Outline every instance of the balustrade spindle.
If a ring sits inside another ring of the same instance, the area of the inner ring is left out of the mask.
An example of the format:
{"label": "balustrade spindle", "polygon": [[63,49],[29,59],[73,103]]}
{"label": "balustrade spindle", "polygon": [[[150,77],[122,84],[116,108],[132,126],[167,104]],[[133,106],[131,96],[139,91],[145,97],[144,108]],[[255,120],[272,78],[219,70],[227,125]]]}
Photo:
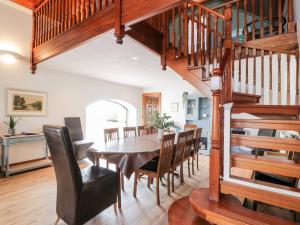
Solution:
{"label": "balustrade spindle", "polygon": [[236,40],[239,44],[239,38],[240,40],[239,35],[239,21],[240,15],[239,17],[240,8],[239,3],[241,2],[237,1],[236,6],[236,11],[237,15],[236,20]]}
{"label": "balustrade spindle", "polygon": [[210,17],[209,13],[206,13],[206,63],[205,67],[206,71],[206,78],[210,77],[209,76],[210,70],[210,55],[211,47],[210,42],[211,44],[210,33],[210,26],[211,20],[210,22]]}
{"label": "balustrade spindle", "polygon": [[76,24],[80,24],[79,23],[81,20],[80,15],[80,11],[82,7],[81,3],[80,5],[80,0],[76,0]]}
{"label": "balustrade spindle", "polygon": [[264,36],[264,31],[263,16],[263,0],[260,0],[260,37],[263,38]]}
{"label": "balustrade spindle", "polygon": [[287,17],[289,18],[287,18],[288,22],[288,33],[294,32],[295,31],[294,28],[295,23],[294,25],[293,12],[293,0],[287,0],[288,13]]}
{"label": "balustrade spindle", "polygon": [[191,15],[191,42],[191,65],[194,66],[195,66],[195,41],[194,39],[195,35],[194,26],[195,28],[194,23],[195,25],[194,16],[194,12],[195,8],[193,4],[191,7],[192,10]]}
{"label": "balustrade spindle", "polygon": [[269,51],[269,80],[270,78],[269,83],[270,83],[269,88],[271,90],[273,90],[273,66],[272,68],[273,62],[273,52],[271,51]]}
{"label": "balustrade spindle", "polygon": [[188,17],[187,13],[188,7],[188,3],[184,4],[184,16],[185,14],[184,19],[184,38],[183,43],[184,41],[183,45],[184,43],[184,56],[188,56]]}
{"label": "balustrade spindle", "polygon": [[214,29],[213,36],[213,67],[214,69],[217,68],[218,65],[217,64],[218,60],[217,62],[217,40],[218,36],[217,38],[218,26],[218,17],[215,15],[214,14],[213,21],[214,26],[213,31]]}
{"label": "balustrade spindle", "polygon": [[255,25],[256,21],[255,16],[256,18],[255,13],[255,0],[252,0],[252,27],[251,25],[252,33],[252,38],[254,41],[256,37],[255,36]]}
{"label": "balustrade spindle", "polygon": [[[287,96],[291,96],[291,90],[290,86],[291,86],[290,82],[291,76],[291,59],[290,55],[287,55]],[[289,97],[288,99],[290,99]]]}
{"label": "balustrade spindle", "polygon": [[280,94],[281,90],[281,55],[279,52],[278,57],[278,91]]}
{"label": "balustrade spindle", "polygon": [[282,0],[278,0],[278,26],[279,28],[278,33],[281,34],[283,33],[283,24],[282,9]]}
{"label": "balustrade spindle", "polygon": [[80,20],[81,22],[85,19],[89,17],[89,0],[82,0],[81,2],[81,6],[80,10],[81,14],[81,18]]}
{"label": "balustrade spindle", "polygon": [[271,37],[273,34],[273,0],[269,0],[269,31]]}
{"label": "balustrade spindle", "polygon": [[177,43],[178,53],[178,57],[181,58],[182,56],[182,19],[183,21],[182,12],[182,5],[180,4],[178,9],[179,15],[178,27],[179,29],[179,35]]}
{"label": "balustrade spindle", "polygon": [[171,37],[171,45],[174,49],[175,47],[175,31],[176,33],[175,28],[175,15],[176,11],[175,13],[176,8],[173,8],[172,11],[172,28],[171,32],[172,30]]}
{"label": "balustrade spindle", "polygon": [[90,9],[91,15],[93,15],[95,14],[95,0],[90,0],[91,2],[91,11]]}

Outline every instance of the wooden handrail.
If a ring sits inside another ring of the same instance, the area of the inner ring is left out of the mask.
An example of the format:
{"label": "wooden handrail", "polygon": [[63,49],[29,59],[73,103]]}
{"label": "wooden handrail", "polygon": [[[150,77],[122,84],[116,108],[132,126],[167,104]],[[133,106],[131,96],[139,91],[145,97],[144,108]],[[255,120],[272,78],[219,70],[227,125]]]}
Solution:
{"label": "wooden handrail", "polygon": [[188,0],[187,2],[192,5],[196,6],[215,16],[219,17],[220,19],[225,20],[225,16],[224,15],[219,13],[212,9],[205,6],[201,3],[196,2],[192,0]]}
{"label": "wooden handrail", "polygon": [[228,2],[227,2],[212,8],[213,10],[217,10],[225,7],[233,4],[242,0],[233,0]]}

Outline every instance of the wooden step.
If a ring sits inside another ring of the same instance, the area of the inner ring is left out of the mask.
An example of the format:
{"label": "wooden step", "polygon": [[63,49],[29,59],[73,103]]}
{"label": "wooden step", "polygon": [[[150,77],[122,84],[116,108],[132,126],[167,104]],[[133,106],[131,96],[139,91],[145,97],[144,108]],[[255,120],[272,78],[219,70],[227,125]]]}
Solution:
{"label": "wooden step", "polygon": [[284,194],[277,193],[265,190],[263,190],[242,185],[226,181],[221,181],[221,189],[220,189],[223,194],[232,194],[232,195],[240,197],[258,201],[261,202],[271,205],[291,210],[300,211],[300,198],[295,197]]}
{"label": "wooden step", "polygon": [[250,104],[234,104],[233,108],[232,109],[232,113],[247,113],[255,115],[277,115],[288,116],[292,116],[298,119],[299,119],[300,111],[300,107],[299,105],[293,106],[295,105],[270,105]]}
{"label": "wooden step", "polygon": [[252,94],[241,93],[237,92],[233,92],[232,97],[233,102],[237,104],[252,103],[259,103],[261,96]]}
{"label": "wooden step", "polygon": [[203,219],[199,217],[197,213],[194,210],[189,200],[189,196],[187,196],[173,202],[168,211],[168,225],[209,225],[209,223]]}
{"label": "wooden step", "polygon": [[281,159],[277,159],[260,156],[242,154],[238,153],[232,153],[231,156],[231,166],[234,167],[245,169],[277,175],[289,177],[300,178],[300,164],[296,163],[295,162],[291,160]]}
{"label": "wooden step", "polygon": [[200,217],[204,219],[213,224],[220,225],[296,225],[297,223],[290,222],[279,218],[262,213],[254,211],[244,208],[240,202],[236,198],[231,195],[223,195],[219,202],[211,201],[209,199],[209,190],[201,188],[193,191],[190,196],[190,201],[192,205]]}

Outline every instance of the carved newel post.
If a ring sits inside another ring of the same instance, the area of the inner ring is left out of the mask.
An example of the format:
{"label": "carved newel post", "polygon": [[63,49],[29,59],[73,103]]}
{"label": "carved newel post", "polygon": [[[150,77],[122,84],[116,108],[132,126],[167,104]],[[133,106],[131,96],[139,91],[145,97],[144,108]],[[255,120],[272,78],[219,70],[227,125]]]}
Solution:
{"label": "carved newel post", "polygon": [[209,199],[215,201],[219,202],[220,184],[220,145],[221,147],[220,138],[220,108],[221,98],[222,84],[221,69],[214,69],[212,73],[211,81],[212,101],[212,142],[210,155],[209,180]]}

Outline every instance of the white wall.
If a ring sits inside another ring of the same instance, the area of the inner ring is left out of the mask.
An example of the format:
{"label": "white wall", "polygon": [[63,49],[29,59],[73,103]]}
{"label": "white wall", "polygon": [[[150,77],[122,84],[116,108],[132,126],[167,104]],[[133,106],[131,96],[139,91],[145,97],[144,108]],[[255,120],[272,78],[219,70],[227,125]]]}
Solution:
{"label": "white wall", "polygon": [[[201,97],[201,93],[188,83],[180,78],[179,75],[175,76],[175,73],[168,67],[166,72],[165,70],[166,76],[173,76],[172,82],[165,84],[166,83],[157,84],[155,87],[149,88],[144,89],[143,92],[161,92],[162,94],[162,112],[167,114],[168,115],[172,116],[172,118],[178,126],[182,127],[185,123],[185,113],[183,105],[183,101],[182,96],[184,92],[188,92],[190,94],[197,94]],[[171,112],[171,103],[178,103],[179,105],[178,112]]]}
{"label": "white wall", "polygon": [[[83,128],[85,125],[85,111],[87,106],[99,100],[116,99],[128,102],[137,109],[137,124],[140,124],[140,114],[141,96],[142,90],[139,88],[113,83],[85,77],[72,75],[39,67],[35,76],[30,74],[28,58],[30,46],[31,34],[31,18],[29,14],[0,3],[0,25],[1,29],[0,36],[0,46],[9,47],[13,45],[16,50],[26,58],[20,59],[14,64],[8,65],[0,61],[0,135],[5,134],[7,129],[1,121],[7,120],[5,103],[6,89],[11,88],[48,92],[47,117],[24,117],[18,118],[17,132],[41,132],[43,124],[63,124],[63,120],[65,116],[81,116]],[[17,162],[43,156],[43,146],[39,143],[33,144],[17,145],[12,149],[11,162]]]}

